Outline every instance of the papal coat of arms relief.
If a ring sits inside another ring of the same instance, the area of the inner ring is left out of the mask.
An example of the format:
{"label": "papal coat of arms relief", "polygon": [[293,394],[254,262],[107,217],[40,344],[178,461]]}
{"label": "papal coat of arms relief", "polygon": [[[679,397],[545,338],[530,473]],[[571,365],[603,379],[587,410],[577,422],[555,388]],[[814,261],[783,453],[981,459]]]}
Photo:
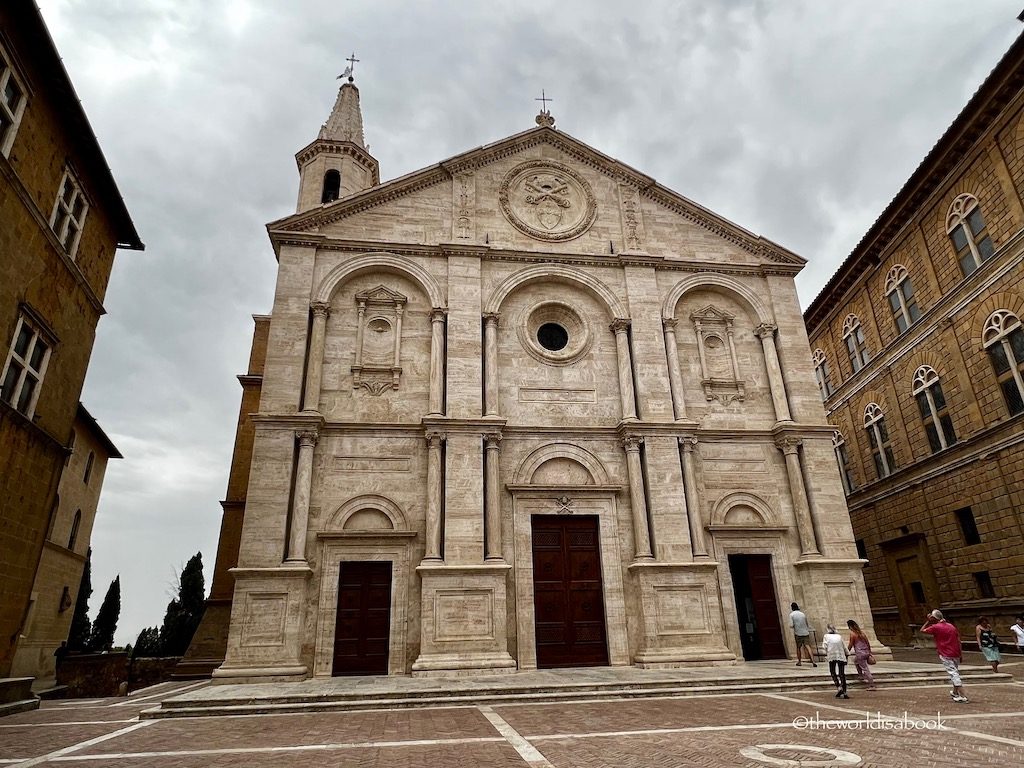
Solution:
{"label": "papal coat of arms relief", "polygon": [[566,241],[580,236],[592,226],[596,217],[596,201],[591,188],[587,181],[569,167],[553,161],[539,160],[520,164],[507,173],[500,186],[499,197],[502,210],[509,222],[522,232],[536,239],[551,241]]}

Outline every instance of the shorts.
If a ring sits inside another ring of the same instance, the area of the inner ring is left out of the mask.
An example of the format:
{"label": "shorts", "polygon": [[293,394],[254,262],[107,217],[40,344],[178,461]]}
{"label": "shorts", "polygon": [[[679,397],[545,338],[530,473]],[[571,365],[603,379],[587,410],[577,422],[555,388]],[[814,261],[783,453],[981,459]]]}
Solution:
{"label": "shorts", "polygon": [[999,649],[995,647],[982,647],[982,652],[985,658],[989,662],[999,662],[1001,657]]}
{"label": "shorts", "polygon": [[798,648],[811,645],[810,635],[795,635],[796,644]]}
{"label": "shorts", "polygon": [[962,686],[962,680],[959,671],[959,664],[958,659],[950,658],[939,655],[939,659],[949,676],[952,685],[956,687]]}

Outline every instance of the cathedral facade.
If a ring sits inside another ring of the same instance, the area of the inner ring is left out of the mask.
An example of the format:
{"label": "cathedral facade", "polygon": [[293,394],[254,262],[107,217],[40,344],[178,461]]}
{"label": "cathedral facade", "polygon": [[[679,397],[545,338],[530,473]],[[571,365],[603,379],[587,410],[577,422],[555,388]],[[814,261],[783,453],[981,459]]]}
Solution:
{"label": "cathedral facade", "polygon": [[227,628],[224,657],[213,678],[225,682],[363,674],[448,675],[590,665],[680,666],[795,656],[789,602],[799,602],[817,629],[855,617],[870,632],[870,613],[828,425],[817,386],[793,280],[806,262],[560,131],[545,111],[532,129],[383,184],[364,142],[358,89],[349,81],[316,140],[297,154],[300,182],[297,213],[267,226],[280,265],[272,314],[257,318],[256,361],[242,381],[254,412],[241,415],[233,483],[244,486],[226,509],[213,591]]}

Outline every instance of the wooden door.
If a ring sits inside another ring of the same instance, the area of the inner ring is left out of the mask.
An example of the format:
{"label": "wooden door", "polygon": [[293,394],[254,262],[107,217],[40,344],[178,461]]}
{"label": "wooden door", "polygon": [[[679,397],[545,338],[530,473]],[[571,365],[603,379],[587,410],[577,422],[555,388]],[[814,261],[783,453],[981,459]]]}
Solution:
{"label": "wooden door", "polygon": [[761,654],[763,659],[778,659],[787,658],[779,615],[779,608],[774,587],[770,555],[747,555],[747,565],[751,596],[757,623]]}
{"label": "wooden door", "polygon": [[540,668],[607,665],[608,661],[599,542],[599,521],[597,516],[566,516],[534,515],[532,519],[533,551],[533,574],[537,662]]}
{"label": "wooden door", "polygon": [[375,675],[388,673],[391,600],[391,561],[347,561],[340,564],[333,670],[334,676],[351,675]]}

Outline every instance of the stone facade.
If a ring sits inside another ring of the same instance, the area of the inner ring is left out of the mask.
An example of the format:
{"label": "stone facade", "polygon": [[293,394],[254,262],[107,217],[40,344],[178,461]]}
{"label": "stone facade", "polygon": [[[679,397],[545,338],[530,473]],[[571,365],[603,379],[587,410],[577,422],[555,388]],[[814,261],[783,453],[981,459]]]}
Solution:
{"label": "stone facade", "polygon": [[[117,247],[143,248],[59,56],[34,3],[5,3],[0,9],[0,87],[9,88],[10,98],[0,109],[0,363],[0,678],[9,672],[18,635],[23,631],[33,586],[50,523],[99,318],[104,312],[102,304]],[[14,358],[20,340],[29,359]]]}
{"label": "stone facade", "polygon": [[[224,663],[213,674],[217,681],[288,679],[353,673],[364,661],[389,674],[473,674],[579,663],[644,666],[731,663],[746,657],[793,655],[788,603],[799,600],[817,628],[855,616],[872,632],[861,572],[792,279],[805,262],[563,133],[542,112],[538,127],[385,184],[370,184],[356,89],[348,83],[319,139],[299,153],[299,211],[268,226],[280,265],[256,412],[250,416],[252,444]],[[326,192],[331,168],[363,185],[333,201]]]}
{"label": "stone facade", "polygon": [[18,640],[11,672],[15,676],[53,678],[55,674],[53,652],[67,638],[85,564],[107,464],[110,458],[122,458],[121,454],[85,408],[81,405],[75,421],[70,454],[61,476],[55,510],[34,581],[30,607],[23,631]]}
{"label": "stone facade", "polygon": [[[930,608],[941,607],[970,637],[978,614],[989,614],[1001,635],[1024,606],[1024,461],[1021,450],[1024,422],[1016,398],[1024,394],[1024,334],[1015,330],[1024,316],[1024,204],[1024,42],[1018,40],[804,315],[820,377],[826,368],[825,406],[848,471],[848,502],[857,541],[869,563],[865,574],[877,630],[885,642],[908,642]],[[859,346],[855,321],[871,361],[855,368],[848,339]],[[873,450],[879,415],[889,439],[889,452]]]}

